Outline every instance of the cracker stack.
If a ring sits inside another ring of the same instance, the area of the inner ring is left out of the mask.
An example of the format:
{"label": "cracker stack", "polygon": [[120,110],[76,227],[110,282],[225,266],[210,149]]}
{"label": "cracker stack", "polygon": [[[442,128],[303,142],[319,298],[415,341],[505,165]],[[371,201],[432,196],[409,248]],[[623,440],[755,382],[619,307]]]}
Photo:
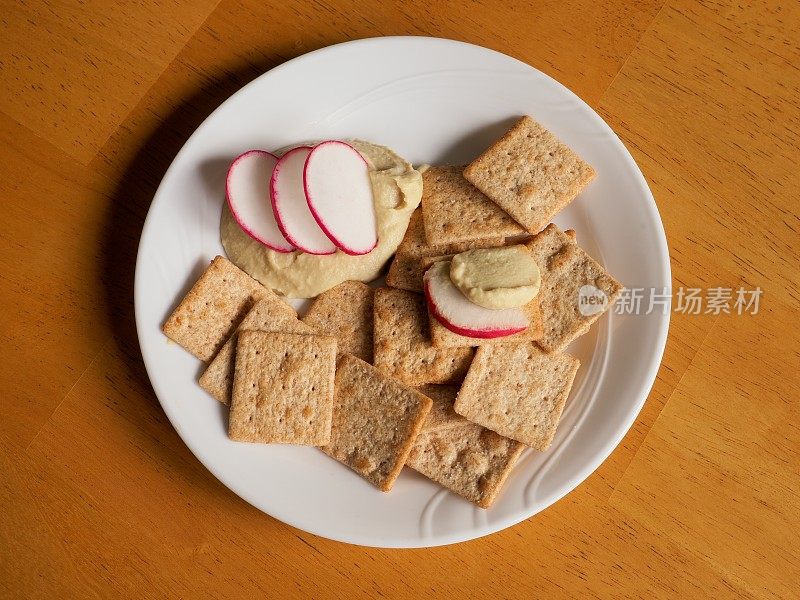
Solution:
{"label": "cracker stack", "polygon": [[[606,311],[623,287],[577,245],[573,231],[563,232],[548,222],[596,176],[592,167],[530,117],[525,117],[459,174],[458,167],[433,167],[424,175],[423,212],[426,241],[441,252],[420,251],[422,258],[412,263],[398,252],[397,264],[412,264],[414,278],[437,260],[446,260],[464,248],[443,247],[484,237],[538,234],[526,243],[542,272],[542,288],[536,299],[524,308],[528,313],[531,326],[516,335],[484,340],[457,335],[429,314],[430,341],[435,350],[478,347],[457,397],[449,387],[429,386],[423,389],[435,400],[427,428],[422,431],[409,460],[409,465],[480,506],[488,506],[524,445],[541,451],[550,447],[579,366],[579,360],[562,352],[571,341],[586,332],[603,311],[584,315],[579,306],[580,289],[590,285],[607,295]],[[498,453],[489,461],[480,440],[489,440]],[[479,491],[474,475],[483,468],[488,469],[481,479],[487,489]],[[386,368],[400,369],[396,355]],[[450,393],[457,399],[449,404],[442,398]],[[494,487],[485,482],[499,482]]]}
{"label": "cracker stack", "polygon": [[[580,296],[587,289],[606,295],[605,311],[621,293],[623,287],[577,245],[574,234],[547,223],[595,177],[593,168],[530,117],[525,117],[467,167],[430,167],[424,174],[422,208],[414,212],[387,276],[388,287],[374,290],[361,282],[347,281],[318,296],[301,321],[290,306],[221,256],[215,259],[162,327],[165,333],[207,364],[199,384],[221,403],[230,404],[228,436],[238,442],[313,444],[381,490],[389,492],[405,464],[480,507],[489,508],[525,447],[544,452],[551,444],[579,367],[579,360],[563,351],[570,342],[587,331],[603,310],[581,311]],[[519,242],[522,236],[540,268],[543,280],[538,296],[525,307],[531,325],[515,335],[490,339],[470,338],[453,333],[427,312],[421,277],[429,265],[469,249],[496,247]]]}

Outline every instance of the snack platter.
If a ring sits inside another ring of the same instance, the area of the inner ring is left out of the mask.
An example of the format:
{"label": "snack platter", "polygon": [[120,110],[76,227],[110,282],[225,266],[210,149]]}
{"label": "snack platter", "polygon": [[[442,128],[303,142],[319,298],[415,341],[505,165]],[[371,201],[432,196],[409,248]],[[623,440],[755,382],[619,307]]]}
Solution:
{"label": "snack platter", "polygon": [[[203,430],[213,429],[213,446],[227,455],[274,462],[258,469],[279,469],[282,478],[318,478],[271,492],[285,506],[302,490],[349,486],[385,519],[411,506],[408,496],[434,490],[420,510],[418,525],[392,538],[352,523],[353,536],[330,533],[273,510],[211,468],[234,491],[283,520],[329,537],[377,545],[428,545],[473,537],[515,522],[503,506],[519,500],[516,481],[536,463],[552,470],[587,416],[588,408],[570,409],[576,395],[597,397],[598,370],[608,369],[611,309],[624,288],[589,237],[587,244],[558,214],[591,193],[606,173],[546,126],[532,114],[499,115],[492,137],[459,161],[412,163],[382,139],[359,136],[360,131],[309,131],[274,146],[254,145],[215,163],[225,174],[216,203],[218,252],[189,262],[181,287],[157,325],[172,358],[194,372],[192,397],[202,396]],[[356,517],[347,507],[348,490],[328,504],[338,520]],[[471,533],[447,534],[455,515],[472,513]],[[521,499],[536,511],[538,489],[529,481]],[[580,304],[586,288],[602,298],[590,310]],[[197,436],[176,423],[177,429],[197,455]],[[208,223],[215,207],[211,201],[202,210]],[[547,473],[541,470],[534,479],[538,486]],[[558,429],[563,415],[568,431]],[[209,413],[209,400],[220,408]],[[216,412],[216,426],[207,421]]]}

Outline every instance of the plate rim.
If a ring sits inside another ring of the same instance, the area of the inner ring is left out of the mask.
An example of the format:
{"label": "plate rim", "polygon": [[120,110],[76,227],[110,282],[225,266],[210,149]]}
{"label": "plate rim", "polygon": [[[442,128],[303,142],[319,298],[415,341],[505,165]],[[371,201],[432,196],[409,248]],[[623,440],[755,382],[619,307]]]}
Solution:
{"label": "plate rim", "polygon": [[666,286],[671,286],[671,265],[665,229],[656,202],[645,178],[626,145],[600,115],[580,97],[555,79],[528,63],[493,49],[453,39],[427,36],[375,36],[347,41],[323,47],[293,58],[259,75],[232,94],[216,107],[196,128],[183,144],[164,173],[154,194],[144,221],[138,244],[134,280],[134,311],[137,336],[143,360],[150,384],[165,414],[182,441],[202,465],[225,486],[256,509],[296,529],[340,542],[367,547],[396,548],[417,548],[441,546],[472,540],[506,529],[531,517],[559,501],[594,473],[618,446],[635,422],[652,390],[664,355],[671,317],[671,299],[660,321],[656,338],[638,399],[626,416],[615,425],[615,432],[580,472],[561,485],[556,493],[543,502],[537,502],[526,509],[495,522],[471,528],[467,532],[440,535],[413,543],[389,543],[366,539],[361,534],[350,537],[331,535],[300,524],[297,519],[264,510],[250,495],[205,461],[202,454],[184,435],[177,416],[160,397],[167,392],[159,388],[152,374],[156,367],[148,357],[143,342],[146,325],[141,317],[140,298],[143,294],[140,290],[140,271],[144,269],[142,257],[145,236],[152,225],[153,208],[162,195],[163,185],[193,141],[223,107],[267,77],[289,68],[296,67],[299,63],[346,46],[401,43],[410,41],[436,44],[468,46],[515,62],[558,87],[598,120],[610,135],[610,139],[623,150],[623,155],[647,200],[647,215],[656,225],[658,236],[655,246],[659,262],[658,278]]}

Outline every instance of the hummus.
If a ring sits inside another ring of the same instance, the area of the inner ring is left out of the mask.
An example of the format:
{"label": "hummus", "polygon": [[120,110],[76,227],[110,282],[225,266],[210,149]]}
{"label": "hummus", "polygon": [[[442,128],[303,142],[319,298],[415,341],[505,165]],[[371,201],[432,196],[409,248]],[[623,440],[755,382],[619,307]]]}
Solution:
{"label": "hummus", "polygon": [[472,302],[488,309],[503,309],[520,307],[528,303],[539,293],[541,278],[539,267],[528,249],[523,244],[506,247],[468,250],[453,257],[450,268],[450,278],[454,285]]}
{"label": "hummus", "polygon": [[349,142],[369,161],[378,232],[378,244],[370,253],[359,256],[348,255],[340,251],[330,255],[313,255],[301,252],[282,253],[271,250],[245,233],[234,219],[226,201],[223,206],[220,228],[221,242],[229,259],[239,267],[264,285],[289,298],[312,298],[346,280],[371,281],[378,277],[389,258],[394,254],[406,231],[412,213],[421,202],[422,188],[421,172],[388,148],[360,141]]}

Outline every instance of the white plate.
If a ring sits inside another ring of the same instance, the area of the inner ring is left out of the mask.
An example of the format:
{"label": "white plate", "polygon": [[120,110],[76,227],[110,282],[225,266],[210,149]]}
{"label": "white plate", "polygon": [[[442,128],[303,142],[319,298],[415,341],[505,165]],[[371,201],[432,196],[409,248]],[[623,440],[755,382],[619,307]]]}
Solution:
{"label": "white plate", "polygon": [[200,362],[163,336],[159,326],[212,257],[223,253],[218,234],[226,168],[233,157],[250,148],[276,149],[304,139],[359,138],[390,146],[414,163],[460,164],[471,160],[523,113],[533,115],[595,167],[599,175],[586,191],[556,218],[557,225],[576,229],[579,242],[628,287],[669,287],[670,269],[665,235],[654,200],[636,164],[619,139],[594,111],[559,83],[520,61],[481,47],[435,38],[389,37],[350,42],[307,54],[264,74],[231,97],[200,126],[178,154],[157,191],[144,226],[137,259],[135,297],[137,329],[147,371],[166,414],[188,447],[219,480],[248,502],[283,522],[328,538],[370,546],[415,547],[453,543],[495,532],[536,514],[571,491],[601,464],[632,425],[654,382],[666,340],[670,312],[635,316],[606,315],[570,349],[583,363],[552,447],[545,454],[526,450],[492,509],[479,509],[406,468],[390,493],[385,494],[314,448],[234,443],[226,438],[226,409],[199,388]]}

